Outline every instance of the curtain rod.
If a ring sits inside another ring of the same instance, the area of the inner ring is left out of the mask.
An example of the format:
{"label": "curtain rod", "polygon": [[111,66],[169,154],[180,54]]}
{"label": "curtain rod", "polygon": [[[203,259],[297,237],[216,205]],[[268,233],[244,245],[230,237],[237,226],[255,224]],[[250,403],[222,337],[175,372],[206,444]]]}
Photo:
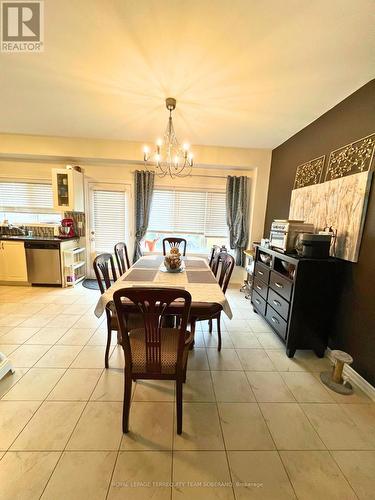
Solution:
{"label": "curtain rod", "polygon": [[[187,176],[182,178],[195,177],[212,178],[227,179],[228,175],[226,176],[211,175],[197,174],[191,174],[191,176]],[[130,172],[133,173],[137,172],[134,170]],[[252,177],[244,176],[245,177],[251,178]],[[180,178],[178,177],[177,177],[175,178]],[[165,177],[167,177],[166,175]]]}

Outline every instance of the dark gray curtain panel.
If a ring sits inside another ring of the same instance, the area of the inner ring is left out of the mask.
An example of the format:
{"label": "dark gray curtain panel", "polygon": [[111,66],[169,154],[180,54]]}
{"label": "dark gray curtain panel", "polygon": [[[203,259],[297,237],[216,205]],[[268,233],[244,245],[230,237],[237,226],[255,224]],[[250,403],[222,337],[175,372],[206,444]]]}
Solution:
{"label": "dark gray curtain panel", "polygon": [[245,176],[235,177],[237,176],[227,176],[226,195],[226,207],[227,223],[229,230],[230,244],[230,248],[235,250],[236,254],[236,265],[244,266],[245,262],[245,257],[242,251],[247,248],[249,232],[249,218],[248,209],[249,205],[248,192],[248,178]]}
{"label": "dark gray curtain panel", "polygon": [[154,173],[146,171],[136,171],[134,175],[135,197],[135,246],[134,250],[133,263],[137,261],[142,256],[140,244],[146,233],[148,227],[154,184]]}

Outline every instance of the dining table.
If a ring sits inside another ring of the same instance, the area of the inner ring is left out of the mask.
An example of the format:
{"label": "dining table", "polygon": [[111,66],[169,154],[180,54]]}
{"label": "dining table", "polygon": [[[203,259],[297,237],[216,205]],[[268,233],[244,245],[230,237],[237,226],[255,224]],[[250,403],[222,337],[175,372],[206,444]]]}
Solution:
{"label": "dining table", "polygon": [[99,299],[94,312],[97,317],[101,316],[107,307],[113,307],[113,295],[116,290],[132,287],[158,287],[175,288],[187,290],[192,295],[192,301],[190,313],[190,317],[196,319],[209,317],[222,310],[231,320],[232,314],[230,306],[215,276],[209,266],[207,259],[200,257],[182,257],[182,268],[180,272],[168,272],[164,265],[164,257],[159,255],[147,255],[140,258],[103,293]]}

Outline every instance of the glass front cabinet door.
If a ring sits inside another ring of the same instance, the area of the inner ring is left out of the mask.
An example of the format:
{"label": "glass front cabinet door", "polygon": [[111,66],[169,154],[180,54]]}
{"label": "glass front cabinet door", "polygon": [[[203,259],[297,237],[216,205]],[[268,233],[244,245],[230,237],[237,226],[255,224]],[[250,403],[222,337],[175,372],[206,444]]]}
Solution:
{"label": "glass front cabinet door", "polygon": [[84,212],[83,178],[83,174],[75,170],[63,169],[52,169],[52,180],[54,204],[54,209],[61,211],[71,211]]}

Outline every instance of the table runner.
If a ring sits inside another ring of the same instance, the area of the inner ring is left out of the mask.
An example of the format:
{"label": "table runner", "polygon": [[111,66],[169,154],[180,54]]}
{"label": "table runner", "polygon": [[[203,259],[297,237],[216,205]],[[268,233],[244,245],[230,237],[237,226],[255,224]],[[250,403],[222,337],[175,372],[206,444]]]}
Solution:
{"label": "table runner", "polygon": [[230,306],[227,300],[210,269],[206,259],[198,257],[190,257],[184,260],[186,268],[183,272],[177,273],[169,273],[160,271],[160,268],[163,264],[163,259],[159,256],[144,256],[115,282],[100,298],[95,309],[95,316],[100,317],[103,313],[107,304],[113,300],[113,295],[115,291],[122,288],[138,286],[173,287],[180,287],[190,292],[193,304],[195,302],[211,304],[216,303],[222,305],[223,310],[228,317],[232,319],[232,314]]}

